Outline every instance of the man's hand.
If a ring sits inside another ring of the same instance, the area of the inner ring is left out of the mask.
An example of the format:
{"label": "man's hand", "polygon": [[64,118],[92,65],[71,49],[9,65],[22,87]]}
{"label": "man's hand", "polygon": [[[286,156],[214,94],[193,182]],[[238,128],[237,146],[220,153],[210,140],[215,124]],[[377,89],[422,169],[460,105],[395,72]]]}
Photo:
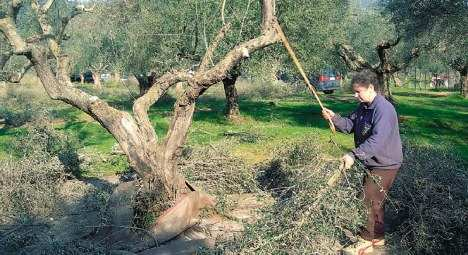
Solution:
{"label": "man's hand", "polygon": [[325,108],[322,111],[322,113],[323,117],[327,120],[331,120],[331,117],[332,119],[335,115],[335,113],[329,109]]}
{"label": "man's hand", "polygon": [[347,154],[346,154],[341,158],[342,162],[340,166],[340,170],[347,170],[351,168],[351,167],[354,163],[354,155],[351,154],[353,153],[349,153]]}

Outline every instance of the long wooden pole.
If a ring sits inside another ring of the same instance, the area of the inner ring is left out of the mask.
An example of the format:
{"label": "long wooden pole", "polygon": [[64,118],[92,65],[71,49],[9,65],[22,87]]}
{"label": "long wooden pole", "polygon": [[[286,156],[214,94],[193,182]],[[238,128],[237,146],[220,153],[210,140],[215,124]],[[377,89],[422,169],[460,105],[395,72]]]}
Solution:
{"label": "long wooden pole", "polygon": [[[299,61],[294,51],[290,45],[281,27],[277,22],[276,24],[276,28],[277,32],[281,39],[284,45],[287,50],[289,55],[302,76],[308,88],[312,93],[315,97],[319,104],[322,110],[324,110],[325,109],[314,87],[310,82]],[[334,125],[330,118],[328,121],[331,130],[334,134],[336,131],[335,127]]]}

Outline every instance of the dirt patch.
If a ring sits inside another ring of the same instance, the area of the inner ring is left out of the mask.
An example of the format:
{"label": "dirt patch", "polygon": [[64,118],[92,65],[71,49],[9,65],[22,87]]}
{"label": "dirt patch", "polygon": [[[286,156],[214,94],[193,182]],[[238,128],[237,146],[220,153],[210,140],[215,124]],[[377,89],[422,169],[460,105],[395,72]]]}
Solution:
{"label": "dirt patch", "polygon": [[439,92],[432,95],[435,97],[446,97],[450,95],[450,93],[448,92]]}
{"label": "dirt patch", "polygon": [[409,116],[399,115],[398,118],[399,123],[403,123],[409,120],[410,118]]}

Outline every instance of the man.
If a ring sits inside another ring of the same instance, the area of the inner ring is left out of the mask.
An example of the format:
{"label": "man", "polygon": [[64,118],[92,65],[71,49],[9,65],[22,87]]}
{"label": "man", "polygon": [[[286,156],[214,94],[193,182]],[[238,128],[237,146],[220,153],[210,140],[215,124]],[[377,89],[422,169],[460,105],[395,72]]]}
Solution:
{"label": "man", "polygon": [[398,125],[398,120],[396,112],[392,104],[386,100],[384,96],[377,93],[378,80],[375,74],[369,71],[362,71],[354,75],[351,82],[356,97],[360,102],[357,109],[347,117],[342,117],[328,109],[324,109],[322,113],[325,119],[331,119],[339,131],[345,133],[354,133],[355,149],[341,157],[343,169],[349,169],[357,158],[369,170],[370,174],[364,177],[364,201],[368,209],[368,220],[366,228],[360,234],[360,241],[355,245],[344,250],[347,254],[363,254],[372,252],[373,247],[384,245],[384,208],[383,203],[388,192],[402,163],[402,148]]}

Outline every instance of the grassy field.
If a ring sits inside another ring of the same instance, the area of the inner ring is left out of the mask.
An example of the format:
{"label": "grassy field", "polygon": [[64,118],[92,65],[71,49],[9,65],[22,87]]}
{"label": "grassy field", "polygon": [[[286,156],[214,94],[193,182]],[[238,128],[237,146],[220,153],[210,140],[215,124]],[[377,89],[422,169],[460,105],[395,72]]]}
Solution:
{"label": "grassy field", "polygon": [[[187,146],[203,146],[230,137],[239,139],[232,152],[249,164],[259,163],[272,157],[271,150],[286,141],[297,138],[315,136],[326,144],[331,139],[339,145],[340,150],[335,150],[330,142],[329,154],[336,157],[353,147],[352,136],[340,134],[332,135],[327,124],[322,118],[318,105],[312,97],[306,93],[289,93],[279,98],[264,99],[249,96],[245,90],[248,85],[244,80],[239,87],[241,97],[240,102],[241,120],[235,123],[227,121],[223,116],[224,106],[223,93],[219,85],[200,98],[188,138]],[[447,147],[468,161],[468,102],[454,92],[423,91],[403,88],[394,91],[401,122],[401,134],[405,140],[415,140],[420,143],[438,147]],[[84,174],[88,176],[106,175],[121,171],[125,168],[122,156],[111,155],[112,147],[115,143],[115,139],[97,123],[85,114],[62,103],[52,102],[43,95],[41,99],[47,107],[54,107],[50,110],[51,122],[55,129],[63,131],[80,142],[81,150],[90,155],[98,155],[102,160],[96,160],[91,168]],[[150,117],[158,135],[164,136],[167,130],[175,98],[167,95],[150,110]],[[122,86],[115,85],[100,92],[100,97],[106,98],[112,105],[120,109],[131,111],[132,95],[137,93]],[[358,103],[349,93],[343,92],[330,95],[322,95],[324,104],[329,108],[344,115],[352,111]],[[24,133],[25,127],[20,127],[0,129],[0,155],[7,156],[9,152],[11,140]],[[84,89],[91,90],[87,85]],[[27,111],[32,109],[22,109]]]}
{"label": "grassy field", "polygon": [[[225,102],[221,86],[216,86],[200,99],[180,162],[180,170],[192,184],[219,198],[215,212],[228,217],[237,209],[236,196],[251,195],[262,206],[251,213],[261,215],[259,221],[248,224],[241,220],[245,230],[239,238],[231,242],[217,242],[215,249],[201,254],[224,254],[225,250],[237,254],[299,254],[336,254],[336,250],[350,243],[349,233],[355,233],[365,222],[362,203],[358,196],[362,191],[363,168],[358,163],[345,176],[340,184],[332,189],[323,189],[327,179],[338,167],[338,158],[353,147],[352,135],[339,134],[332,135],[317,104],[311,96],[283,84],[267,84],[241,81],[238,85],[242,118],[234,123],[227,121],[223,115]],[[83,217],[78,211],[88,209],[88,202],[98,210],[105,210],[111,189],[104,184],[129,168],[125,156],[113,153],[116,144],[114,138],[88,116],[63,103],[50,100],[38,86],[20,86],[0,93],[0,115],[8,124],[0,128],[0,166],[2,173],[0,199],[7,206],[1,207],[3,215],[20,215],[18,223],[29,217],[41,219],[60,218],[65,203],[79,206],[66,209],[83,218],[90,220],[89,226],[106,222],[104,218]],[[466,197],[468,156],[468,102],[454,92],[438,91],[420,91],[401,88],[394,91],[404,145],[405,162],[389,194],[387,217],[389,254],[465,254],[468,232],[465,224],[467,203]],[[136,90],[119,84],[106,84],[104,91],[96,92],[88,84],[83,87],[119,109],[130,111]],[[167,131],[174,99],[172,92],[151,108],[150,117],[158,134],[163,137]],[[321,96],[326,106],[343,115],[352,111],[358,103],[348,92]],[[51,224],[32,235],[40,236],[45,249],[55,249],[51,241],[43,236],[55,236]],[[0,249],[25,243],[31,237],[25,234],[19,234],[0,244]],[[57,187],[74,183],[81,193],[78,197],[73,191],[70,197],[59,195]],[[61,247],[64,252],[44,252],[44,254],[71,253],[83,240],[79,242],[69,242]],[[72,227],[64,223],[70,231],[82,231],[82,224]],[[106,249],[102,245],[90,242],[92,249]],[[70,173],[81,180],[70,178]]]}

